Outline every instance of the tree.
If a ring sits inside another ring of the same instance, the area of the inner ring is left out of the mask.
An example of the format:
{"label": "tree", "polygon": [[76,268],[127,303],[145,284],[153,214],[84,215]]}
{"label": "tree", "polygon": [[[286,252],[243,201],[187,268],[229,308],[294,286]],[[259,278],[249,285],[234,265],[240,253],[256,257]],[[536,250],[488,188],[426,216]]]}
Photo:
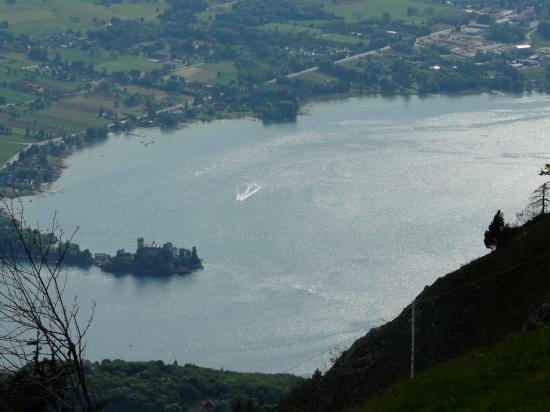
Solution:
{"label": "tree", "polygon": [[507,232],[509,231],[509,227],[504,221],[504,217],[502,211],[498,210],[488,228],[484,234],[484,243],[487,248],[492,249],[496,249],[502,245],[506,236]]}
{"label": "tree", "polygon": [[63,265],[65,254],[69,249],[74,233],[66,242],[54,216],[51,227],[47,233],[32,229],[24,220],[22,204],[0,198],[1,209],[0,286],[0,367],[12,374],[4,381],[0,398],[11,402],[11,410],[24,410],[43,411],[56,410],[92,412],[100,409],[89,392],[86,379],[86,366],[84,358],[86,347],[85,337],[92,321],[95,304],[91,308],[91,313],[84,323],[80,323],[80,307],[76,299],[68,303],[64,293],[67,280],[67,272]]}
{"label": "tree", "polygon": [[546,163],[543,169],[540,170],[539,175],[542,176],[550,175],[550,164],[548,163]]}
{"label": "tree", "polygon": [[537,29],[537,33],[543,38],[546,39],[550,39],[550,21],[546,20],[542,21],[540,21]]}
{"label": "tree", "polygon": [[529,206],[534,209],[540,209],[540,213],[541,215],[545,214],[547,210],[550,203],[550,197],[549,199],[550,191],[550,181],[545,182],[541,185],[534,191],[530,201]]}

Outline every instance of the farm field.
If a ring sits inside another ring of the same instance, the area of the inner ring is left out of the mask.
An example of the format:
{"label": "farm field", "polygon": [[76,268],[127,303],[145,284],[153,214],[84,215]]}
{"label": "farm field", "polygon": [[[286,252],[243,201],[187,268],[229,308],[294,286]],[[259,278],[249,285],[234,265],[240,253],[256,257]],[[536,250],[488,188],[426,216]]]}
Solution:
{"label": "farm field", "polygon": [[37,62],[30,59],[26,54],[14,52],[9,52],[11,53],[5,54],[0,56],[1,57],[0,62],[0,67],[2,67],[14,69],[18,69],[26,67],[31,66],[37,65]]}
{"label": "farm field", "polygon": [[100,49],[94,49],[91,51],[84,51],[78,48],[57,48],[53,49],[49,49],[49,55],[52,57],[58,53],[62,60],[70,62],[81,61],[87,64],[92,64],[96,70],[107,70],[107,72],[124,71],[136,70],[143,71],[149,71],[161,67],[160,63],[154,62],[141,55],[128,54],[126,55],[110,54],[108,51]]}
{"label": "farm field", "polygon": [[200,66],[202,70],[208,71],[214,73],[215,77],[210,80],[210,82],[222,84],[229,84],[233,80],[237,80],[237,71],[232,61],[219,61],[221,62],[209,63],[205,63],[204,65]]}
{"label": "farm field", "polygon": [[42,124],[52,127],[57,127],[64,130],[74,132],[80,131],[91,126],[99,126],[110,123],[110,120],[98,116],[100,108],[117,111],[122,118],[125,113],[137,114],[142,110],[141,106],[129,108],[121,103],[119,107],[116,107],[114,98],[97,95],[80,96],[67,100],[61,100],[42,110],[18,118],[19,121]]}
{"label": "farm field", "polygon": [[232,61],[218,61],[220,62],[206,63],[199,63],[191,66],[183,65],[177,65],[175,69],[172,72],[173,75],[184,77],[188,81],[197,81],[205,83],[212,83],[227,84],[231,81],[237,79],[237,71]]}
{"label": "farm field", "polygon": [[4,97],[7,101],[8,104],[16,104],[25,102],[33,99],[34,98],[33,94],[21,92],[16,90],[12,90],[7,88],[0,88],[0,97]]}
{"label": "farm field", "polygon": [[11,128],[11,134],[7,135],[0,133],[0,142],[17,143],[25,145],[38,142],[40,140],[38,137],[32,136],[26,137],[24,129],[16,128]]}
{"label": "farm field", "polygon": [[[400,19],[412,22],[423,22],[431,14],[427,9],[433,9],[433,14],[442,13],[448,13],[449,9],[441,5],[438,5],[431,2],[419,0],[362,0],[327,5],[325,8],[337,15],[351,21],[357,21],[367,19],[373,17],[380,17],[385,13],[389,13],[393,19]],[[413,15],[408,15],[407,8],[413,8],[418,10],[417,14]]]}
{"label": "farm field", "polygon": [[9,22],[11,31],[15,34],[25,33],[25,34],[37,36],[59,32],[69,29],[78,30],[88,30],[94,27],[103,25],[114,17],[125,19],[133,19],[137,18],[152,19],[158,14],[157,9],[162,10],[166,5],[165,0],[151,1],[137,1],[129,3],[114,4],[108,7],[97,4],[90,0],[50,0],[46,1],[26,0],[17,0],[14,4],[0,3],[0,15]]}
{"label": "farm field", "polygon": [[18,152],[24,147],[24,145],[5,141],[10,136],[6,137],[0,135],[0,164],[2,165],[9,159]]}
{"label": "farm field", "polygon": [[335,33],[329,33],[322,36],[323,39],[337,43],[340,43],[344,45],[352,45],[361,44],[366,46],[370,43],[368,41],[357,37],[343,35]]}
{"label": "farm field", "polygon": [[337,81],[338,80],[334,77],[321,73],[317,71],[313,71],[302,74],[298,77],[303,80],[307,80],[316,83],[324,83],[333,81]]}
{"label": "farm field", "polygon": [[281,33],[302,33],[306,32],[312,35],[318,35],[322,34],[322,30],[318,28],[312,27],[308,27],[303,24],[279,23],[269,23],[264,25],[260,26],[260,28],[270,31],[277,31]]}
{"label": "farm field", "polygon": [[137,70],[142,71],[148,71],[162,67],[162,64],[148,60],[144,56],[138,55],[124,55],[108,59],[102,63],[94,65],[97,70],[106,69],[108,72]]}

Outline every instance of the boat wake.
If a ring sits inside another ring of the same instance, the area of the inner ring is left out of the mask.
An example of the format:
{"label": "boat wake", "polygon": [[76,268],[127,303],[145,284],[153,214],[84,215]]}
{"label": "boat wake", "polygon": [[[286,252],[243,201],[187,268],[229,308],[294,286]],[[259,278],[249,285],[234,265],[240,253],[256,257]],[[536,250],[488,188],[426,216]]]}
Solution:
{"label": "boat wake", "polygon": [[237,191],[235,200],[239,202],[243,202],[246,200],[250,197],[259,192],[262,188],[259,184],[255,183],[251,183],[253,184],[248,184],[246,189],[243,191]]}

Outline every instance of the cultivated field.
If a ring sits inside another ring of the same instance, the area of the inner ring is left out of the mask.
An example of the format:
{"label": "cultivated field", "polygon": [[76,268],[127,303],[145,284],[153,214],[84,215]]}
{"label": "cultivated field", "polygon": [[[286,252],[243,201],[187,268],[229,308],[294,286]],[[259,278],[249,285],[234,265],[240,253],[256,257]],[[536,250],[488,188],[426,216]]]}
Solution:
{"label": "cultivated field", "polygon": [[18,152],[25,146],[23,144],[14,143],[4,141],[10,137],[5,137],[0,135],[0,165],[2,165],[9,159]]}
{"label": "cultivated field", "polygon": [[42,110],[25,115],[17,120],[33,124],[35,123],[49,126],[72,132],[80,131],[91,126],[99,126],[113,122],[98,115],[100,109],[117,111],[122,118],[125,114],[137,114],[143,110],[143,106],[127,107],[122,103],[111,97],[102,96],[94,94],[90,96],[78,96],[74,98],[57,101],[50,106]]}
{"label": "cultivated field", "polygon": [[36,36],[63,31],[68,29],[79,30],[88,30],[106,24],[111,18],[116,17],[123,19],[133,19],[137,18],[152,19],[158,14],[157,9],[162,10],[166,5],[165,0],[150,1],[140,0],[111,5],[110,7],[102,6],[91,0],[49,0],[45,1],[35,0],[18,0],[11,5],[4,1],[0,2],[0,16],[9,22],[11,31],[15,34],[23,33]]}
{"label": "cultivated field", "polygon": [[200,63],[189,66],[181,64],[176,66],[171,74],[183,77],[188,81],[197,81],[205,83],[213,83],[228,84],[231,80],[235,80],[237,77],[237,71],[232,61],[219,61],[221,62],[207,63]]}
{"label": "cultivated field", "polygon": [[[448,8],[428,1],[418,0],[363,0],[359,1],[347,1],[340,3],[327,5],[326,9],[339,16],[343,17],[347,20],[356,21],[367,19],[373,17],[380,17],[385,13],[389,13],[393,19],[400,19],[413,22],[421,22],[427,20],[431,14],[450,12]],[[409,15],[406,11],[410,8],[416,9],[417,13],[413,15]]]}

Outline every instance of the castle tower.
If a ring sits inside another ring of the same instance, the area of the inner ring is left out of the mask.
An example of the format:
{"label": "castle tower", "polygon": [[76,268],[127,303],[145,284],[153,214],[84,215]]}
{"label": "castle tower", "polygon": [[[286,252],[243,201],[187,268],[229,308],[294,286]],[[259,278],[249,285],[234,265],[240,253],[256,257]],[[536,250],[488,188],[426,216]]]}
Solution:
{"label": "castle tower", "polygon": [[139,237],[138,239],[137,237],[137,248],[138,250],[143,249],[144,245],[144,239],[143,237]]}

